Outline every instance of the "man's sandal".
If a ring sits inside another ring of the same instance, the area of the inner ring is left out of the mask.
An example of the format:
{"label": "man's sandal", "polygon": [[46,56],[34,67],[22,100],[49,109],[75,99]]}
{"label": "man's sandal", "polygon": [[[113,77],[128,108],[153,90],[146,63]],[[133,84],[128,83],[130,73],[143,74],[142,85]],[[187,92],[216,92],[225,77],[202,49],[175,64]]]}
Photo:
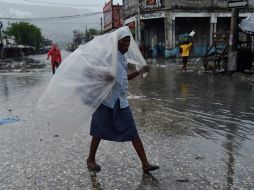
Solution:
{"label": "man's sandal", "polygon": [[143,168],[143,172],[148,173],[146,172],[154,171],[159,169],[159,166],[150,165],[148,166]]}
{"label": "man's sandal", "polygon": [[101,171],[101,169],[100,165],[99,165],[95,163],[95,164],[87,162],[87,168],[91,171],[95,171],[96,172]]}

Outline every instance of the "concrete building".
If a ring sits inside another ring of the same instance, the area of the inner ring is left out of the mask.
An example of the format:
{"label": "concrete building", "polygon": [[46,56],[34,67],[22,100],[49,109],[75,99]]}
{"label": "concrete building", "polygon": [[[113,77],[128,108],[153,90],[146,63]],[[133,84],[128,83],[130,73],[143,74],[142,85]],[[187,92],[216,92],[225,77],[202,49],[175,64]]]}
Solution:
{"label": "concrete building", "polygon": [[113,4],[113,0],[109,0],[105,5],[103,8],[104,22],[104,32],[106,33],[112,31],[113,31],[118,28],[123,26],[123,19],[122,6],[118,4],[116,5]]}
{"label": "concrete building", "polygon": [[[166,57],[177,54],[177,49],[178,35],[185,33],[190,33],[193,29],[196,33],[194,39],[194,45],[192,49],[192,55],[197,56],[203,56],[207,49],[212,44],[212,36],[214,32],[226,32],[230,30],[231,9],[228,8],[228,0],[188,0],[190,1],[182,0],[123,0],[124,24],[130,26],[137,39],[138,32],[137,28],[138,24],[138,6],[140,9],[140,16],[141,42],[147,46],[151,47],[154,56],[164,56]],[[240,9],[240,17],[244,18],[254,12],[254,0],[249,0],[247,7]]]}

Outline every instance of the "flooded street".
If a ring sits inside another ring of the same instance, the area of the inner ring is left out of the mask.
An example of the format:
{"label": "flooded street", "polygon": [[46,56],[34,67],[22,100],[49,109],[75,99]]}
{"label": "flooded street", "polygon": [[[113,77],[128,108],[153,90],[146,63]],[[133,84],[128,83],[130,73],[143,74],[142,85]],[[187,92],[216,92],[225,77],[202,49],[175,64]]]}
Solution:
{"label": "flooded street", "polygon": [[[0,121],[0,163],[0,190],[19,189],[133,189],[178,189],[182,190],[195,189],[254,189],[254,77],[237,74],[231,75],[214,75],[207,73],[203,73],[200,62],[195,60],[187,66],[188,72],[180,72],[179,60],[152,61],[151,70],[147,78],[143,79],[139,77],[129,83],[129,101],[142,139],[150,161],[160,166],[160,170],[150,174],[142,174],[141,165],[137,156],[130,142],[122,143],[115,143],[103,141],[99,148],[97,158],[102,167],[102,171],[98,173],[89,172],[86,167],[86,158],[89,149],[90,137],[87,131],[82,134],[77,134],[72,141],[63,139],[53,132],[48,124],[34,112],[38,99],[46,87],[52,75],[50,66],[46,59],[46,55],[29,56],[29,59],[40,65],[45,65],[38,68],[29,68],[24,72],[20,69],[13,71],[0,72]],[[5,124],[7,118],[16,118],[12,121]],[[63,57],[67,56],[69,52],[63,52]]]}

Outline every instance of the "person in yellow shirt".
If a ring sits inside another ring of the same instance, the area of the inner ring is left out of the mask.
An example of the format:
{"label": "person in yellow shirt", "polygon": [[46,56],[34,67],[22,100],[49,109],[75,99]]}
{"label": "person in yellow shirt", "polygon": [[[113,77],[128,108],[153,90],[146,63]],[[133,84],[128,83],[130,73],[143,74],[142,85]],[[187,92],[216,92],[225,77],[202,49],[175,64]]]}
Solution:
{"label": "person in yellow shirt", "polygon": [[181,46],[180,44],[180,48],[183,50],[181,50],[181,54],[183,59],[183,66],[181,71],[185,70],[186,73],[186,68],[188,59],[189,57],[190,49],[192,45],[192,42],[188,41],[186,42],[184,42]]}

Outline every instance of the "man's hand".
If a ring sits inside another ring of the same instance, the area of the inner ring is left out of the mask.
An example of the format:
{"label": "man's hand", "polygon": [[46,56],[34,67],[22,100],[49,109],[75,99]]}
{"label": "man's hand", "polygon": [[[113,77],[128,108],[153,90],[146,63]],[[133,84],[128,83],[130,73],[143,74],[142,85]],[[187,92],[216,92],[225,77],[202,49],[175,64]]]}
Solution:
{"label": "man's hand", "polygon": [[144,66],[138,71],[140,75],[141,74],[145,72],[149,72],[150,67],[148,66],[150,65],[146,65]]}
{"label": "man's hand", "polygon": [[105,79],[106,81],[110,81],[114,80],[115,77],[111,74],[107,75],[106,75]]}

